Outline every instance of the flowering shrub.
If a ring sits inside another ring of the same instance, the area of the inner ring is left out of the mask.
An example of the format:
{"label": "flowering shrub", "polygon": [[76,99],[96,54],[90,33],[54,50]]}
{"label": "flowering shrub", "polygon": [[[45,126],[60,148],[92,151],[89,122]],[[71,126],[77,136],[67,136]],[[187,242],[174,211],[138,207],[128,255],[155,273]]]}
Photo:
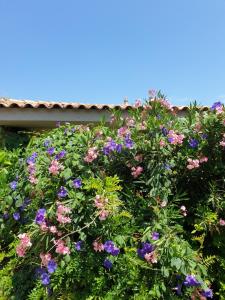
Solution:
{"label": "flowering shrub", "polygon": [[114,111],[110,125],[102,124],[96,127],[80,125],[74,126],[67,124],[59,127],[32,140],[27,148],[11,168],[11,176],[7,185],[1,192],[0,211],[1,209],[0,299],[141,299],[225,299],[225,230],[225,180],[225,109],[220,102],[215,103],[208,112],[199,111],[195,105],[191,106],[184,117],[177,117],[176,111],[160,93],[155,93],[142,105],[139,99],[126,116],[122,117],[121,111]]}

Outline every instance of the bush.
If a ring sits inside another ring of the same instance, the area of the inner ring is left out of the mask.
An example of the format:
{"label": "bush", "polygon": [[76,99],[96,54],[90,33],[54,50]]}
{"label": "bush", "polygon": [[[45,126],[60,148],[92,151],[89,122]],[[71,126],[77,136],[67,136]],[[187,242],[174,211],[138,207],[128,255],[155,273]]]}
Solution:
{"label": "bush", "polygon": [[114,111],[109,125],[103,123],[99,126],[63,125],[34,139],[11,168],[14,178],[10,178],[6,188],[1,191],[1,242],[0,299],[141,299],[201,299],[212,298],[225,299],[225,253],[224,217],[225,205],[224,189],[225,159],[224,153],[225,141],[225,111],[222,103],[215,103],[209,111],[203,112],[192,104],[184,117],[177,117],[176,112],[162,95],[159,93],[143,105],[138,101],[123,119],[121,111]]}

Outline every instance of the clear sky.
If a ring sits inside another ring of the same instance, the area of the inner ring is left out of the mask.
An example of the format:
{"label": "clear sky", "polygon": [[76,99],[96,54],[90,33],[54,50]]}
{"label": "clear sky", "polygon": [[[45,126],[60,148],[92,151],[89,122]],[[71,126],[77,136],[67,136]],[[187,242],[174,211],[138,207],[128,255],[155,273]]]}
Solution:
{"label": "clear sky", "polygon": [[201,104],[207,105],[217,100],[224,101],[225,97],[225,0],[63,0],[0,0],[0,96],[22,99],[71,101],[86,103],[121,103],[126,95],[132,104],[135,99],[147,97],[149,89],[160,89],[166,94],[173,104],[179,105],[188,104],[191,100],[195,99]]}

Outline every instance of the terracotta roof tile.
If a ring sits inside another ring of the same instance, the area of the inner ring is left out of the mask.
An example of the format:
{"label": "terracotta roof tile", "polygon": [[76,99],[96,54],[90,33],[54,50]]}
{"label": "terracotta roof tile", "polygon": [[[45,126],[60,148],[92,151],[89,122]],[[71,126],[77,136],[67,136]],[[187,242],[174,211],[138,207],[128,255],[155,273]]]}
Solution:
{"label": "terracotta roof tile", "polygon": [[[33,108],[38,109],[36,108],[58,109],[84,109],[88,110],[90,109],[103,110],[107,110],[112,108],[123,109],[121,110],[126,110],[133,107],[132,105],[128,105],[124,104],[120,105],[102,104],[83,104],[76,102],[63,102],[43,101],[21,100],[12,99],[8,98],[0,98],[0,109],[1,107],[10,108]],[[188,106],[174,106],[174,108],[178,111],[186,111],[188,108]],[[208,110],[208,107],[205,106],[200,108],[202,110]]]}

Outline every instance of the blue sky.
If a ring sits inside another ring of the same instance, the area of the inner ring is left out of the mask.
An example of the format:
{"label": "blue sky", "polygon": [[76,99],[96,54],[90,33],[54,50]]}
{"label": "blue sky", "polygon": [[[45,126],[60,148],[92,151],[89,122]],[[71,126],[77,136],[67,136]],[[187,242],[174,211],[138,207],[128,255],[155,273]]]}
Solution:
{"label": "blue sky", "polygon": [[5,0],[0,0],[0,96],[22,99],[31,99],[69,101],[88,103],[121,103],[126,95],[131,103],[137,98],[147,98],[149,88],[160,89],[166,94],[173,104],[179,105],[188,104],[191,100],[195,99],[201,104],[207,105],[217,100],[225,101],[225,0],[94,0],[40,0],[36,1],[26,0],[15,1]]}

